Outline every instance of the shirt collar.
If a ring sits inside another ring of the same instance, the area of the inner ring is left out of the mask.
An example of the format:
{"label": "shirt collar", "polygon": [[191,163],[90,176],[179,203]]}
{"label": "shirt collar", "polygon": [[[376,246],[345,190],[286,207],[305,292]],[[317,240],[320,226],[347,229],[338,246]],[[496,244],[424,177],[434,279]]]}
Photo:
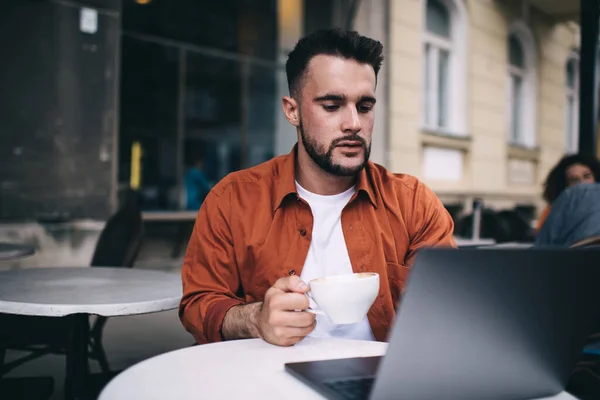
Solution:
{"label": "shirt collar", "polygon": [[[293,195],[296,199],[298,195],[295,184],[295,165],[297,157],[297,148],[298,144],[296,144],[290,153],[284,159],[279,172],[279,179],[276,187],[274,201],[274,212],[278,209],[289,196]],[[377,202],[370,173],[371,169],[375,168],[373,163],[369,161],[366,167],[359,172],[356,183],[357,195],[365,194],[376,209],[377,207]]]}

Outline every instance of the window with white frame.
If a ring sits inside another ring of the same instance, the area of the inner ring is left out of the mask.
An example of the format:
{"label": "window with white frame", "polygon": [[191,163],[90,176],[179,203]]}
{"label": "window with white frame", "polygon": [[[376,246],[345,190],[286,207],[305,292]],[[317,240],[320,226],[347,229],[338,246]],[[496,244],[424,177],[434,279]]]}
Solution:
{"label": "window with white frame", "polygon": [[523,108],[525,103],[524,98],[524,88],[526,77],[526,72],[525,53],[521,41],[514,35],[510,35],[509,40],[509,59],[510,65],[509,69],[510,81],[510,87],[509,85],[511,103],[510,138],[511,142],[517,144],[523,144],[524,140],[524,128]]}
{"label": "window with white frame", "polygon": [[452,49],[451,33],[451,22],[450,15],[446,7],[439,0],[428,0],[427,5],[427,38],[425,44],[425,91],[426,95],[425,104],[425,125],[430,128],[449,128],[448,114],[450,65],[449,60]]}
{"label": "window with white frame", "polygon": [[423,124],[426,129],[451,134],[465,134],[466,116],[466,97],[465,93],[466,85],[466,12],[461,0],[427,0],[425,12],[424,61],[424,74]]}
{"label": "window with white frame", "polygon": [[511,28],[508,38],[508,110],[509,114],[508,139],[511,144],[532,148],[536,146],[537,128],[537,82],[536,68],[537,62],[537,54],[533,37],[528,27],[523,22],[516,22]]}
{"label": "window with white frame", "polygon": [[567,61],[565,73],[565,81],[566,85],[565,92],[566,96],[565,101],[565,149],[566,153],[573,153],[577,152],[578,146],[578,116],[579,94],[579,60],[577,56],[573,55]]}

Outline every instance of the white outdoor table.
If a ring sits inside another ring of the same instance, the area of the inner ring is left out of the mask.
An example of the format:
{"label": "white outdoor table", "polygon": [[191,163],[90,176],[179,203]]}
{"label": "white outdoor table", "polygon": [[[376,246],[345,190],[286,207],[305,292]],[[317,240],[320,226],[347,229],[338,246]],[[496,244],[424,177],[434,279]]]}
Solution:
{"label": "white outdoor table", "polygon": [[455,236],[454,238],[456,243],[459,248],[462,247],[475,247],[479,246],[492,245],[496,243],[495,240],[487,238],[474,239],[472,238],[466,238]]}
{"label": "white outdoor table", "polygon": [[504,243],[486,246],[481,246],[481,248],[506,249],[528,249],[533,247],[534,245],[533,243],[511,242],[506,242],[508,243]]}
{"label": "white outdoor table", "polygon": [[[126,370],[114,378],[105,388],[100,395],[99,400],[158,400],[169,399],[188,400],[271,399],[301,400],[324,399],[321,395],[284,371],[284,363],[351,357],[379,356],[385,354],[387,343],[336,339],[306,338],[295,346],[289,347],[279,347],[268,344],[261,339],[243,340],[196,346],[171,352],[148,359]],[[564,393],[545,400],[574,400],[569,394]]]}
{"label": "white outdoor table", "polygon": [[79,268],[64,268],[43,268],[17,269],[0,272],[0,313],[28,316],[57,317],[70,317],[72,334],[67,354],[66,395],[67,399],[77,399],[85,397],[87,379],[89,374],[88,361],[89,315],[99,315],[107,317],[152,313],[177,308],[182,292],[180,274],[138,269],[98,267],[87,267]]}

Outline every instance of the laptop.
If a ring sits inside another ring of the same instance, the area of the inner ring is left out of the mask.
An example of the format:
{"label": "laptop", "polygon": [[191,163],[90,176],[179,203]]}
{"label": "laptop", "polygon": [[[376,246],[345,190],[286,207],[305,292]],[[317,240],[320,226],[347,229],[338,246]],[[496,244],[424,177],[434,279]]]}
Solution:
{"label": "laptop", "polygon": [[581,355],[586,338],[600,315],[600,251],[596,249],[437,249],[422,249],[417,256],[388,341],[389,345],[385,356],[293,363],[285,364],[285,370],[329,399],[420,400],[444,399],[449,400],[514,400],[550,397],[563,392],[570,375]]}

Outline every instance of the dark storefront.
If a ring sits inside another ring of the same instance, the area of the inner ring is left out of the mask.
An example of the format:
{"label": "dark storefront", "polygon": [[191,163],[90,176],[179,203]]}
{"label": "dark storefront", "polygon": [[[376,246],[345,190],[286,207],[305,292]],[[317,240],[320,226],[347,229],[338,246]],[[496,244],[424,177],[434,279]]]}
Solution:
{"label": "dark storefront", "polygon": [[[274,144],[280,107],[285,52],[280,47],[280,2],[276,0],[222,0],[218,1],[178,0],[3,0],[0,4],[0,45],[3,50],[0,105],[0,220],[23,220],[64,215],[73,218],[106,218],[118,205],[121,191],[132,183],[132,149],[140,149],[139,165],[134,151],[134,183],[138,185],[142,207],[146,210],[180,210],[186,208],[186,173],[200,159],[207,183],[213,184],[229,172],[265,161],[276,153]],[[300,3],[304,32],[321,27],[344,24],[351,1],[306,0]],[[82,28],[83,8],[90,8],[96,16],[95,31]]]}

